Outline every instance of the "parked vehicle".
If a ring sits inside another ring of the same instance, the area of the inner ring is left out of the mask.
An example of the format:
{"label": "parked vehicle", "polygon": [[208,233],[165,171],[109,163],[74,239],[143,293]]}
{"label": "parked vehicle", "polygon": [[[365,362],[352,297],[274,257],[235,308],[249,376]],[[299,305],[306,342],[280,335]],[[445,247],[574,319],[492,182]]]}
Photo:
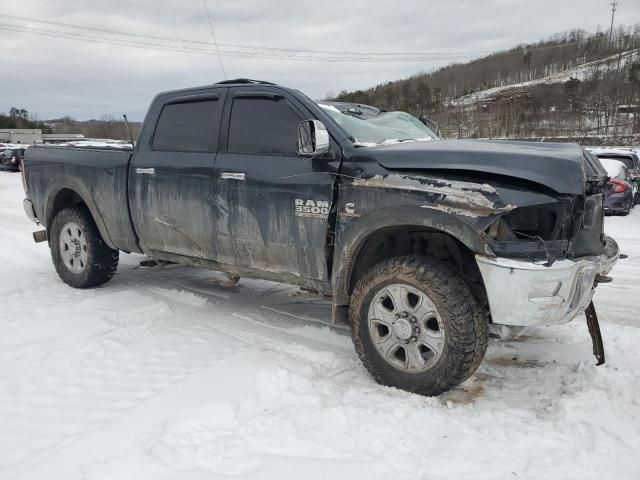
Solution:
{"label": "parked vehicle", "polygon": [[603,158],[599,160],[609,175],[609,189],[605,196],[604,209],[606,213],[628,215],[633,207],[634,201],[634,197],[633,182],[625,164],[617,160]]}
{"label": "parked vehicle", "polygon": [[640,203],[640,158],[635,150],[630,148],[616,147],[590,147],[589,151],[595,155],[600,159],[612,159],[622,162],[628,170],[631,179],[631,183],[633,190],[633,203],[635,204]]}
{"label": "parked vehicle", "polygon": [[19,171],[21,161],[24,155],[25,149],[24,147],[18,147],[10,145],[3,148],[5,149],[0,148],[0,169],[4,170]]}
{"label": "parked vehicle", "polygon": [[527,326],[566,323],[586,309],[599,364],[605,361],[592,299],[595,284],[604,280],[618,258],[618,245],[603,233],[603,195],[608,176],[598,161],[576,144],[523,143],[506,141],[440,141],[426,126],[407,114],[393,116],[393,125],[341,111],[333,105],[317,104],[298,91],[266,82],[238,79],[202,87],[161,93],[153,99],[134,150],[37,146],[29,148],[24,163],[25,213],[46,229],[33,234],[36,241],[48,241],[54,265],[62,281],[78,289],[99,286],[112,278],[118,265],[119,251],[143,253],[160,262],[173,262],[218,270],[235,277],[254,277],[293,284],[332,296],[334,323],[350,325],[354,346],[364,365],[380,383],[435,396],[466,380],[480,364],[487,348],[489,323]]}

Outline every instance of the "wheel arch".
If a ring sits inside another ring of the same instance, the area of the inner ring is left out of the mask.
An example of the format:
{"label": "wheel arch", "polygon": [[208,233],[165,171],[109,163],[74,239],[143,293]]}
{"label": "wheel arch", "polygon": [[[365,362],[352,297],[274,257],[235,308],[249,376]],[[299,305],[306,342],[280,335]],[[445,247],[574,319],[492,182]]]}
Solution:
{"label": "wheel arch", "polygon": [[367,219],[360,219],[338,235],[335,249],[332,276],[333,304],[333,322],[339,324],[348,324],[348,308],[351,294],[357,282],[373,265],[390,258],[407,255],[417,255],[432,256],[451,263],[457,267],[461,275],[469,285],[480,304],[487,304],[485,287],[475,257],[476,252],[486,254],[486,243],[479,230],[454,216],[438,211],[430,212],[426,216],[424,209],[408,209],[399,214],[395,212],[376,213],[375,220]]}
{"label": "wheel arch", "polygon": [[117,249],[110,238],[102,215],[90,192],[81,183],[71,180],[64,182],[52,181],[45,195],[45,210],[44,215],[45,223],[45,227],[49,230],[54,217],[61,209],[83,204],[85,205],[94,221],[103,240],[110,248]]}

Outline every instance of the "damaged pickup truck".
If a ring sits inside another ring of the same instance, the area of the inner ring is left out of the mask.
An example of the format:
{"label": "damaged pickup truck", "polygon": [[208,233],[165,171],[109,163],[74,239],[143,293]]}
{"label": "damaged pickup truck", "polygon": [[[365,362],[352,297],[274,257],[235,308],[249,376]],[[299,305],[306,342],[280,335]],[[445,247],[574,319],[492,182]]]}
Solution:
{"label": "damaged pickup truck", "polygon": [[374,378],[381,383],[427,395],[437,395],[464,381],[477,369],[487,349],[489,323],[528,326],[563,324],[585,310],[599,363],[605,360],[592,300],[595,285],[610,280],[607,275],[619,256],[617,244],[603,233],[603,193],[608,177],[596,158],[575,144],[524,143],[501,141],[442,141],[416,118],[401,112],[383,112],[368,106],[316,103],[297,91],[265,82],[240,79],[202,87],[162,93],[154,98],[134,149],[34,146],[27,151],[23,167],[26,215],[45,228],[33,234],[36,241],[48,241],[54,265],[62,281],[76,288],[96,287],[114,277],[120,251],[142,253],[159,262],[172,262],[218,270],[234,277],[246,276],[293,284],[332,296],[334,323],[349,324],[357,353]]}

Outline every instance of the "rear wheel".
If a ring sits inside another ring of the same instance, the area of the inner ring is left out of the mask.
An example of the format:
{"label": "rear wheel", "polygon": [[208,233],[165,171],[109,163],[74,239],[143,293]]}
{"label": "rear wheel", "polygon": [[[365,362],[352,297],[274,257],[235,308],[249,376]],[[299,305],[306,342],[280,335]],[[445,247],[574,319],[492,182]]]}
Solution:
{"label": "rear wheel", "polygon": [[488,325],[469,288],[452,266],[432,258],[410,256],[388,260],[373,267],[358,283],[352,295],[349,313],[352,324],[352,339],[360,359],[377,381],[383,384],[426,395],[438,395],[461,383],[475,372],[484,357],[488,340]]}
{"label": "rear wheel", "polygon": [[87,288],[103,284],[112,278],[117,268],[119,259],[119,252],[108,247],[104,242],[90,213],[86,207],[81,206],[62,209],[54,218],[49,233],[49,242],[53,263],[60,278],[69,285],[76,288]]}

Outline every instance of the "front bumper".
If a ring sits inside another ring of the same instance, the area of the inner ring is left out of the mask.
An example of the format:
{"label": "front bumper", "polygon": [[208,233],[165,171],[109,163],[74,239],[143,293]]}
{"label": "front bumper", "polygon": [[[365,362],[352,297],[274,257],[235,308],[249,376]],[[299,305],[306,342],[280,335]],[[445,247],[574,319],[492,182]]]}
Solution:
{"label": "front bumper", "polygon": [[593,296],[593,286],[596,275],[606,275],[618,260],[619,252],[617,243],[611,237],[606,237],[605,254],[598,256],[583,257],[572,260],[567,259],[555,262],[548,268],[541,263],[537,263],[503,258],[490,258],[476,254],[476,259],[483,278],[494,323],[519,326],[538,326],[567,323],[587,307]]}

